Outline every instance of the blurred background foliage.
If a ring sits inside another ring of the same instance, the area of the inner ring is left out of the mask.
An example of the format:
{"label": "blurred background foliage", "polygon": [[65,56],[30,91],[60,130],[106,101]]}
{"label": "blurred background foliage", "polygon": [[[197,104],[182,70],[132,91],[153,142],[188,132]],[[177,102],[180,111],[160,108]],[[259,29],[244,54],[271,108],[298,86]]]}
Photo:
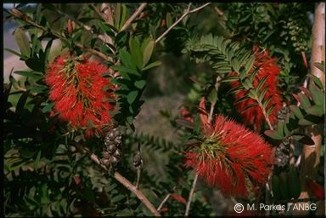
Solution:
{"label": "blurred background foliage", "polygon": [[[17,25],[24,33],[14,32],[20,51],[14,51],[30,69],[14,70],[10,74],[10,84],[4,84],[4,206],[6,217],[27,216],[134,216],[151,214],[133,194],[91,162],[88,157],[77,152],[70,144],[80,136],[81,132],[73,132],[49,115],[52,105],[47,98],[48,90],[43,81],[43,76],[50,61],[63,50],[74,48],[80,54],[91,48],[106,54],[111,60],[98,59],[110,66],[114,66],[117,60],[122,60],[120,67],[114,69],[130,76],[130,70],[124,72],[126,66],[132,68],[137,55],[134,44],[144,43],[144,47],[157,38],[179,18],[189,5],[185,3],[149,3],[128,30],[120,31],[123,25],[140,4],[133,3],[115,3],[110,5],[114,8],[114,21],[108,26],[99,13],[100,3],[74,4],[38,4],[31,6],[19,4],[16,8],[27,14],[32,21],[44,28],[43,31],[22,19],[14,19]],[[270,51],[271,56],[275,57],[282,70],[279,85],[284,97],[290,105],[297,103],[292,94],[298,92],[306,77],[308,71],[303,59],[310,60],[312,41],[311,29],[313,21],[314,3],[214,3],[186,17],[161,40],[155,46],[149,56],[148,65],[157,61],[156,67],[146,69],[146,64],[140,68],[134,68],[138,73],[131,81],[146,81],[145,85],[139,88],[133,84],[118,79],[116,84],[125,84],[125,91],[120,93],[122,109],[116,117],[121,125],[134,127],[121,130],[123,134],[122,158],[116,169],[132,182],[136,182],[136,172],[132,167],[132,158],[140,142],[144,165],[141,178],[140,188],[157,208],[167,194],[174,193],[179,197],[170,197],[161,210],[162,215],[169,216],[183,215],[194,175],[183,167],[183,153],[190,136],[185,127],[178,125],[175,118],[180,118],[180,108],[185,107],[192,113],[196,113],[200,96],[208,95],[215,82],[216,72],[207,61],[196,62],[197,57],[192,55],[188,48],[189,43],[209,34],[240,43],[242,48],[250,50],[254,44]],[[223,197],[218,191],[199,183],[192,204],[190,215],[197,216],[225,215],[233,212],[234,199]],[[224,94],[230,90],[228,83],[222,83],[216,98],[218,103],[215,109],[216,113],[222,113],[242,122],[233,106],[233,96]],[[284,176],[294,183],[298,175],[297,169],[289,166],[281,169],[274,179],[280,181]],[[103,139],[95,138],[84,142],[91,151],[100,156],[103,148]],[[65,28],[69,18],[75,21],[77,27],[71,36],[67,35]],[[277,196],[273,201],[296,199],[299,187],[286,196]],[[97,36],[106,33],[113,41],[104,44]],[[61,38],[57,36],[63,36],[60,43],[53,53],[52,49],[52,40]],[[4,11],[5,21],[13,19],[9,12]],[[319,123],[323,119],[324,113],[320,113],[315,123]],[[285,188],[284,181],[274,189]],[[139,46],[139,52],[145,54],[144,48]],[[84,28],[83,24],[91,28],[92,33]],[[199,7],[200,3],[193,3],[192,8]],[[15,79],[12,74],[21,75],[20,79]],[[323,181],[323,175],[321,171],[319,181]],[[127,97],[133,90],[136,95]],[[324,88],[318,86],[322,94]],[[77,42],[82,46],[74,47]]]}

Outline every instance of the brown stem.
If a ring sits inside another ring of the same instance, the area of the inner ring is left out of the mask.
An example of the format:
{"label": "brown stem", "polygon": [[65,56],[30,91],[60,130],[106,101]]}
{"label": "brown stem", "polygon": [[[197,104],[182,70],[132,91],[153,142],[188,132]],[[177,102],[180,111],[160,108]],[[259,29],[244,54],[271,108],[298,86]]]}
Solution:
{"label": "brown stem", "polygon": [[[129,190],[134,193],[141,202],[151,211],[154,216],[161,216],[159,212],[142,192],[128,180],[119,173],[115,171],[113,177],[124,186]],[[74,144],[80,152],[88,154],[91,160],[92,160],[104,170],[106,171],[104,172],[108,172],[108,170],[106,166],[102,164],[102,163],[96,154],[93,153],[86,148],[81,145],[74,143]]]}
{"label": "brown stem", "polygon": [[208,118],[208,123],[211,123],[213,115],[214,107],[215,107],[215,103],[211,103],[210,110]]}
{"label": "brown stem", "polygon": [[268,116],[265,108],[263,107],[262,102],[261,102],[257,100],[257,101],[259,105],[262,110],[264,117],[268,125],[270,130],[274,130],[274,129],[273,125],[272,125],[270,120]]}
{"label": "brown stem", "polygon": [[191,3],[189,3],[188,7],[180,18],[175,22],[160,36],[155,40],[155,43],[157,43],[169,32],[179,23],[187,16],[192,13],[194,13],[202,9],[212,3],[207,3],[203,5],[192,10],[190,10]]}
{"label": "brown stem", "polygon": [[157,211],[160,211],[162,208],[164,204],[169,198],[171,195],[170,193],[166,195],[166,196],[161,203],[157,209]]}
{"label": "brown stem", "polygon": [[117,172],[114,173],[114,178],[122,184],[128,189],[135,194],[140,201],[142,201],[145,206],[151,211],[154,216],[161,216],[157,209],[153,206],[153,205],[142,192],[138,189],[128,180],[120,174]]}
{"label": "brown stem", "polygon": [[121,32],[127,29],[131,24],[144,9],[146,7],[147,3],[142,3],[136,10],[129,18],[123,26],[120,31]]}
{"label": "brown stem", "polygon": [[198,178],[198,174],[196,173],[192,186],[191,190],[189,194],[189,196],[186,207],[185,216],[187,217],[189,215],[190,207],[191,202],[193,197],[196,185]]}
{"label": "brown stem", "polygon": [[[301,191],[299,198],[308,198],[309,196],[305,182],[306,178],[315,179],[317,173],[317,169],[320,162],[320,149],[322,142],[322,130],[323,128],[318,125],[314,125],[307,128],[307,134],[311,137],[314,142],[314,145],[303,145],[300,173]],[[321,3],[316,3],[313,27],[312,29],[313,41],[312,51],[310,64],[311,74],[319,78],[325,88],[325,74],[314,65],[314,63],[319,62],[325,61],[325,2],[319,2]]]}

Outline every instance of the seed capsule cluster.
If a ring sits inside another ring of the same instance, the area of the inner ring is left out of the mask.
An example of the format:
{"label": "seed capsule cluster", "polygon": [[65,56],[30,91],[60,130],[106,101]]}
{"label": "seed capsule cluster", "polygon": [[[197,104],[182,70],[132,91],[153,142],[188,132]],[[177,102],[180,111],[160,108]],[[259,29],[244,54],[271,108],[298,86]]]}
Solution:
{"label": "seed capsule cluster", "polygon": [[277,116],[278,120],[284,121],[286,119],[287,115],[290,111],[290,109],[288,107],[284,106],[278,111],[278,112]]}
{"label": "seed capsule cluster", "polygon": [[133,159],[133,165],[135,168],[139,168],[141,167],[143,162],[142,159],[141,155],[139,151],[137,151],[134,156]]}
{"label": "seed capsule cluster", "polygon": [[276,165],[282,167],[286,166],[289,162],[290,156],[290,143],[289,139],[285,139],[276,149],[276,154],[275,152],[276,160]]}
{"label": "seed capsule cluster", "polygon": [[110,130],[105,137],[104,142],[105,145],[102,154],[103,155],[102,162],[107,166],[111,166],[116,167],[121,158],[121,151],[122,137],[121,133],[118,128],[114,128]]}

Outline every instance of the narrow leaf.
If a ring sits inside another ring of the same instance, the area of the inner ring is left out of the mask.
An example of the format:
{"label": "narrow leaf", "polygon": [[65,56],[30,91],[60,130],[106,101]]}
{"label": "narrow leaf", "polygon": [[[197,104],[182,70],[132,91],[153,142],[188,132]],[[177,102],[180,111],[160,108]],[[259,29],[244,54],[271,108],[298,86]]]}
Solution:
{"label": "narrow leaf", "polygon": [[142,69],[142,71],[146,71],[147,70],[158,66],[162,64],[161,63],[160,61],[157,61],[153,62]]}
{"label": "narrow leaf", "polygon": [[139,89],[143,89],[145,87],[146,83],[146,81],[144,80],[137,80],[139,81],[135,81],[135,83],[134,83],[137,88]]}
{"label": "narrow leaf", "polygon": [[324,104],[324,99],[325,97],[323,91],[319,89],[318,88],[315,84],[316,83],[311,82],[309,85],[309,89],[311,93],[312,98],[315,104],[321,106],[325,105]]}
{"label": "narrow leaf", "polygon": [[315,105],[312,106],[306,109],[306,112],[311,115],[318,116],[316,117],[320,117],[325,114],[323,106]]}
{"label": "narrow leaf", "polygon": [[133,38],[130,38],[129,43],[130,53],[133,61],[136,65],[138,69],[142,69],[141,68],[143,65],[143,55],[141,51],[140,50],[140,46],[139,41]]}
{"label": "narrow leaf", "polygon": [[18,113],[18,114],[22,112],[26,103],[27,99],[29,95],[30,91],[29,90],[25,92],[24,92],[19,99],[16,106],[16,113]]}
{"label": "narrow leaf", "polygon": [[301,93],[298,94],[299,100],[301,105],[299,106],[301,106],[305,109],[306,109],[311,106],[311,104],[307,96]]}
{"label": "narrow leaf", "polygon": [[21,54],[27,57],[31,56],[30,55],[29,39],[27,37],[24,30],[20,27],[18,27],[15,31],[14,35],[18,46],[20,50]]}
{"label": "narrow leaf", "polygon": [[264,133],[265,135],[273,139],[280,140],[284,139],[283,138],[282,136],[278,135],[276,131],[274,130],[266,130]]}
{"label": "narrow leaf", "polygon": [[289,106],[291,111],[293,112],[296,117],[300,119],[304,117],[304,116],[301,111],[298,107],[294,105],[291,105]]}
{"label": "narrow leaf", "polygon": [[143,66],[141,67],[145,67],[145,65],[147,65],[152,55],[153,49],[154,49],[155,41],[151,38],[150,38],[145,47],[143,50]]}
{"label": "narrow leaf", "polygon": [[138,95],[139,91],[137,90],[135,90],[131,92],[127,95],[127,101],[130,105],[131,104],[134,102]]}

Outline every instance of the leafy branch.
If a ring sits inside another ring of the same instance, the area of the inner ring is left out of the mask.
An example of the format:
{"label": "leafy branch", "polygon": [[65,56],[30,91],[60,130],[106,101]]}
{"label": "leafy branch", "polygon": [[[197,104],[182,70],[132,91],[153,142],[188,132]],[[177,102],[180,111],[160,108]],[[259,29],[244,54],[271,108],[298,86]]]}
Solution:
{"label": "leafy branch", "polygon": [[[127,179],[124,177],[118,172],[114,172],[113,176],[115,179],[129,190],[135,194],[140,201],[142,201],[145,206],[151,211],[154,216],[161,216],[159,212],[142,192]],[[98,165],[106,172],[109,172],[109,170],[101,161],[96,154],[95,154],[90,151],[84,146],[74,143],[74,144],[79,151],[84,154],[88,154],[89,158]]]}
{"label": "leafy branch", "polygon": [[179,19],[172,24],[166,31],[155,40],[155,43],[157,43],[166,35],[179,23],[187,16],[190,14],[194,13],[202,9],[212,3],[207,3],[203,5],[192,10],[190,10],[191,4],[190,2],[188,5],[188,7]]}
{"label": "leafy branch", "polygon": [[[45,33],[49,33],[49,34],[54,36],[67,43],[68,42],[66,38],[60,34],[50,30],[40,25],[33,21],[30,17],[19,10],[14,8],[15,9],[8,10],[8,13],[14,17],[23,21],[26,23],[31,25],[41,30]],[[83,45],[79,43],[75,43],[76,46],[101,58],[104,60],[109,61],[111,61],[111,58],[99,51],[91,48],[87,48],[83,46]]]}
{"label": "leafy branch", "polygon": [[125,23],[120,30],[121,31],[122,31],[126,30],[137,17],[144,9],[146,7],[147,3],[142,3],[136,10],[128,19]]}

